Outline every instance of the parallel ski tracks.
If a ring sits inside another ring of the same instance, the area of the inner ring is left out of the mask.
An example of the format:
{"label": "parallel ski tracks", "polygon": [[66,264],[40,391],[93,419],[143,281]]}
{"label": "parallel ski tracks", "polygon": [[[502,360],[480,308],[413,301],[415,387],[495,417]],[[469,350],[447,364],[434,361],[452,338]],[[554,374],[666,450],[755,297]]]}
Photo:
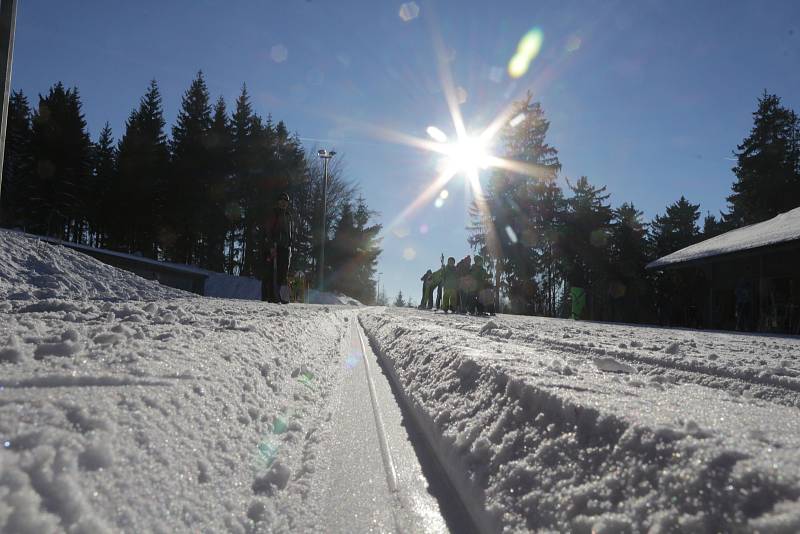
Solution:
{"label": "parallel ski tracks", "polygon": [[[687,362],[667,360],[629,351],[605,348],[592,348],[573,343],[539,337],[533,338],[508,338],[488,332],[486,336],[517,346],[525,350],[540,349],[563,352],[565,356],[579,354],[594,356],[609,356],[635,365],[643,374],[652,375],[652,371],[663,371],[677,380],[722,390],[738,395],[747,390],[755,398],[790,407],[800,408],[800,382],[789,377],[777,376],[755,377],[723,367],[703,367]],[[452,329],[464,331],[453,326]]]}

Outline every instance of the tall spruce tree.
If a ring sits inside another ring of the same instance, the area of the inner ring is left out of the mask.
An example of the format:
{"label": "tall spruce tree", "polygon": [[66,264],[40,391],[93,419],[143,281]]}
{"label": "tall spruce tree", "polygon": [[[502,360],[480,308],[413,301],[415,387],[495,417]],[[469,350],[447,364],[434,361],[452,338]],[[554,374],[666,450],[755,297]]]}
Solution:
{"label": "tall spruce tree", "polygon": [[780,97],[766,92],[759,99],[757,110],[753,113],[754,124],[750,134],[738,147],[738,152],[734,153],[738,164],[732,169],[738,180],[732,185],[733,192],[728,198],[731,212],[729,218],[737,227],[762,221],[800,206],[800,121],[794,111],[781,105]]}
{"label": "tall spruce tree", "polygon": [[647,236],[647,226],[643,220],[643,214],[631,203],[623,203],[620,207],[614,210],[611,222],[611,231],[609,247],[609,285],[610,307],[609,314],[603,319],[628,322],[645,322],[653,320],[651,278],[645,268],[650,258]]}
{"label": "tall spruce tree", "polygon": [[128,253],[139,253],[154,259],[160,255],[160,244],[169,245],[172,239],[170,234],[162,231],[165,215],[174,208],[165,197],[165,191],[169,160],[169,151],[165,131],[162,98],[156,81],[152,80],[145,95],[140,100],[139,107],[130,113],[123,136],[118,146],[118,176],[110,194],[114,201],[116,213],[108,228],[110,246]]}
{"label": "tall spruce tree", "polygon": [[[679,200],[667,207],[665,215],[657,215],[651,224],[649,237],[654,257],[659,258],[691,245],[702,239],[698,225],[698,221],[700,217],[699,204],[692,204],[682,196]],[[670,270],[655,274],[654,288],[660,321],[664,324],[686,326],[689,322],[686,313],[694,299],[696,279],[689,272]]]}
{"label": "tall spruce tree", "polygon": [[112,194],[117,178],[117,153],[110,125],[107,121],[97,141],[92,148],[92,179],[91,192],[88,198],[88,215],[90,234],[90,245],[97,247],[105,247],[108,230],[116,214]]}
{"label": "tall spruce tree", "polygon": [[612,209],[607,202],[609,197],[605,186],[598,188],[591,185],[584,175],[574,184],[568,184],[573,195],[567,201],[568,210],[563,214],[563,230],[559,237],[559,248],[562,254],[567,282],[574,287],[583,288],[587,297],[587,310],[590,319],[601,318],[606,299],[609,264],[609,239],[611,231]]}
{"label": "tall spruce tree", "polygon": [[209,93],[201,70],[191,83],[183,97],[176,123],[173,127],[171,144],[172,160],[169,182],[167,188],[170,207],[166,226],[174,238],[171,243],[165,243],[167,257],[176,262],[205,265],[208,259],[204,257],[207,237],[204,233],[204,220],[207,215],[205,211],[211,179],[211,153],[208,149],[208,138],[212,123],[212,112]]}
{"label": "tall spruce tree", "polygon": [[32,164],[34,170],[30,193],[30,230],[75,242],[82,242],[85,237],[85,201],[90,180],[91,156],[91,144],[77,88],[66,89],[60,81],[44,96],[40,95],[38,109],[34,112],[32,120],[31,150]]}
{"label": "tall spruce tree", "polygon": [[19,227],[24,228],[29,224],[28,209],[28,198],[33,178],[32,172],[31,141],[32,134],[31,123],[31,111],[28,100],[21,91],[15,91],[10,96],[7,120],[7,132],[2,174],[2,183],[0,191],[0,225],[8,227]]}
{"label": "tall spruce tree", "polygon": [[363,197],[358,197],[355,212],[348,201],[343,206],[331,241],[328,247],[329,253],[326,267],[328,271],[326,278],[328,286],[335,291],[343,293],[364,303],[373,303],[376,297],[374,276],[378,256],[381,251],[378,245],[378,236],[382,225],[369,225],[373,213],[369,210]]}
{"label": "tall spruce tree", "polygon": [[254,224],[251,205],[254,193],[251,175],[254,171],[256,148],[254,133],[258,118],[254,115],[246,85],[243,84],[241,92],[235,103],[235,107],[231,120],[231,176],[229,186],[230,195],[225,211],[230,227],[226,252],[227,271],[232,274],[249,274],[253,271],[249,267],[251,262],[244,257],[253,238]]}
{"label": "tall spruce tree", "polygon": [[[554,180],[561,167],[557,155],[557,150],[546,143],[546,136],[549,126],[540,104],[532,101],[531,93],[515,104],[512,115],[516,119],[505,127],[500,136],[505,157],[527,164],[535,172],[522,174],[504,170],[494,171],[485,190],[485,198],[477,199],[471,211],[473,224],[470,243],[495,265],[496,285],[499,291],[501,286],[511,302],[512,310],[518,313],[555,313],[554,288],[557,284],[553,243],[558,212],[562,209],[562,195]],[[548,287],[546,291],[541,290],[544,275]]]}
{"label": "tall spruce tree", "polygon": [[376,290],[374,277],[376,272],[378,256],[382,253],[379,235],[383,226],[379,224],[370,224],[371,219],[377,214],[369,209],[363,196],[359,196],[354,217],[358,234],[358,250],[357,263],[358,267],[355,273],[358,285],[358,290],[353,296],[364,304],[373,304],[376,300]]}
{"label": "tall spruce tree", "polygon": [[206,267],[212,270],[221,272],[226,269],[225,255],[226,241],[233,226],[229,221],[226,215],[226,208],[233,195],[231,180],[233,166],[232,161],[232,144],[230,123],[224,99],[220,97],[216,102],[211,126],[207,139],[211,165],[207,195],[205,202],[207,214],[204,220],[203,231],[206,237],[204,250],[202,254],[206,259]]}

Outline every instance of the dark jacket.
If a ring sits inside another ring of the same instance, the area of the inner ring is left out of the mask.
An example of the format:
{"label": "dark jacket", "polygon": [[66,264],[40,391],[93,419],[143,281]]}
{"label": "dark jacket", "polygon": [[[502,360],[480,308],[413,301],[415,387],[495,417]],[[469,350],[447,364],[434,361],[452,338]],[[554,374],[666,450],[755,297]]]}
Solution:
{"label": "dark jacket", "polygon": [[475,290],[479,291],[491,286],[491,282],[490,277],[483,265],[473,264],[471,271],[471,274],[474,281]]}
{"label": "dark jacket", "polygon": [[291,248],[293,241],[294,228],[291,213],[287,210],[282,210],[276,208],[269,220],[267,226],[267,240],[270,247]]}

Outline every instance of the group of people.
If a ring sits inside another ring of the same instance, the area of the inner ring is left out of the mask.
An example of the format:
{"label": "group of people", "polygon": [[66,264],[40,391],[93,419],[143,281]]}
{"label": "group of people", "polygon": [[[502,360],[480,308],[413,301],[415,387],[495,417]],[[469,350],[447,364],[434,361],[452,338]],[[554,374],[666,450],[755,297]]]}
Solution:
{"label": "group of people", "polygon": [[[441,268],[434,272],[430,269],[422,276],[423,288],[423,294],[420,309],[434,309],[454,313],[477,315],[495,314],[493,288],[490,277],[484,266],[483,258],[475,254],[474,261],[468,255],[456,264],[455,257],[449,257],[446,266],[443,261]],[[434,290],[436,290],[436,298],[434,303]]]}

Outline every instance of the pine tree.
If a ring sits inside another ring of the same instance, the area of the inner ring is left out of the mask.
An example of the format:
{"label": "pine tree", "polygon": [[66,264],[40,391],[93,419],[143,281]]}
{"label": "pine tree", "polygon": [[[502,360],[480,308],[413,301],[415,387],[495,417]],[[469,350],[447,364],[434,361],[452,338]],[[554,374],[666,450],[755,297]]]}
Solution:
{"label": "pine tree", "polygon": [[20,227],[25,228],[28,223],[28,198],[33,177],[33,168],[31,154],[31,110],[27,99],[21,91],[15,91],[10,95],[7,123],[7,132],[0,193],[0,225],[8,227]]}
{"label": "pine tree", "polygon": [[402,291],[399,291],[393,304],[396,307],[405,307],[406,303],[403,296]]}
{"label": "pine tree", "polygon": [[[682,196],[678,201],[667,207],[665,215],[657,215],[651,224],[649,238],[654,257],[659,258],[691,245],[702,239],[697,223],[700,217],[699,205],[691,203]],[[654,288],[660,321],[670,325],[687,325],[688,321],[686,314],[696,293],[695,280],[689,272],[674,270],[655,273]]]}
{"label": "pine tree", "polygon": [[521,118],[508,124],[500,135],[506,157],[526,164],[536,170],[535,175],[525,175],[504,170],[495,171],[486,187],[485,198],[476,199],[471,209],[472,221],[470,244],[493,264],[497,291],[496,300],[500,300],[501,285],[511,302],[512,310],[518,313],[555,313],[557,288],[560,284],[554,257],[559,213],[563,208],[563,195],[554,180],[561,167],[556,150],[545,142],[549,124],[539,103],[533,102],[531,93],[515,104],[512,116]]}
{"label": "pine tree", "polygon": [[107,122],[101,132],[97,142],[92,146],[92,177],[91,194],[89,195],[88,212],[89,227],[91,239],[90,244],[96,247],[105,247],[108,230],[116,214],[111,193],[117,179],[117,152],[109,123]]}
{"label": "pine tree", "polygon": [[357,201],[355,216],[354,215],[359,244],[358,251],[356,277],[359,288],[354,297],[366,305],[376,301],[374,276],[376,272],[378,256],[383,252],[379,246],[380,241],[379,236],[383,226],[379,224],[370,224],[370,219],[376,214],[368,208],[365,198],[361,195]]}
{"label": "pine tree", "polygon": [[231,223],[226,254],[227,271],[231,274],[249,274],[253,271],[249,266],[253,263],[244,257],[254,237],[255,223],[252,213],[251,203],[254,193],[251,175],[255,166],[255,148],[254,130],[257,120],[252,108],[246,86],[243,85],[240,95],[237,99],[231,121],[231,161],[232,165],[229,189],[231,195],[225,210],[227,218]]}
{"label": "pine tree", "polygon": [[327,264],[328,270],[326,277],[328,287],[358,300],[363,303],[373,303],[376,297],[373,277],[380,249],[377,236],[381,229],[381,225],[370,225],[369,221],[373,214],[368,208],[363,197],[359,197],[355,213],[349,202],[344,204],[335,228],[332,240],[328,246]]}
{"label": "pine tree", "polygon": [[166,212],[171,212],[173,205],[166,197],[166,179],[169,168],[169,150],[164,130],[165,124],[162,101],[156,80],[152,80],[145,95],[140,100],[139,107],[130,113],[123,136],[118,147],[117,179],[110,192],[116,214],[108,225],[109,244],[112,248],[131,253],[140,253],[153,259],[159,256],[161,245],[168,246],[174,241],[173,234],[163,231]]}
{"label": "pine tree", "polygon": [[77,88],[65,89],[63,83],[59,82],[51,88],[46,96],[40,96],[38,108],[32,117],[31,153],[34,172],[30,192],[30,227],[31,231],[81,243],[85,237],[85,201],[90,180],[91,156],[91,144]]}
{"label": "pine tree", "polygon": [[611,299],[611,310],[607,319],[628,322],[646,322],[652,319],[651,301],[652,303],[651,279],[645,268],[650,258],[647,237],[647,226],[642,220],[643,213],[635,208],[632,203],[624,203],[613,211],[609,249],[610,270],[609,275],[609,295]]}
{"label": "pine tree", "polygon": [[734,153],[738,164],[732,169],[738,180],[732,185],[733,193],[728,197],[731,213],[729,218],[737,226],[759,222],[800,206],[800,120],[795,112],[781,105],[780,98],[765,91],[758,103],[758,108],[754,114],[754,124],[750,134],[738,147],[738,152]]}
{"label": "pine tree", "polygon": [[171,151],[172,155],[171,174],[168,185],[168,196],[170,207],[167,225],[175,240],[166,246],[167,256],[173,261],[190,264],[207,265],[207,258],[203,256],[205,251],[204,218],[208,215],[205,211],[211,177],[211,154],[208,148],[208,138],[212,123],[212,112],[209,93],[202,72],[198,73],[184,95],[176,123],[172,130]]}
{"label": "pine tree", "polygon": [[651,224],[650,237],[656,257],[661,257],[696,243],[700,238],[700,231],[697,223],[700,217],[699,204],[692,204],[682,195],[679,200],[667,207],[665,215],[657,215]]}
{"label": "pine tree", "polygon": [[207,140],[211,163],[210,176],[205,203],[207,210],[207,215],[204,221],[204,233],[207,237],[205,250],[202,255],[207,259],[207,268],[219,272],[226,270],[225,254],[226,242],[234,226],[227,216],[226,208],[235,198],[231,181],[233,167],[232,158],[232,143],[230,123],[228,116],[224,99],[220,97],[214,107],[212,123]]}
{"label": "pine tree", "polygon": [[607,203],[609,195],[605,193],[606,187],[595,188],[584,175],[574,184],[568,184],[574,196],[567,200],[568,209],[563,215],[563,230],[559,237],[559,248],[562,255],[567,282],[573,287],[583,288],[587,297],[587,308],[590,319],[601,318],[607,292],[609,239],[611,231],[612,208]]}

